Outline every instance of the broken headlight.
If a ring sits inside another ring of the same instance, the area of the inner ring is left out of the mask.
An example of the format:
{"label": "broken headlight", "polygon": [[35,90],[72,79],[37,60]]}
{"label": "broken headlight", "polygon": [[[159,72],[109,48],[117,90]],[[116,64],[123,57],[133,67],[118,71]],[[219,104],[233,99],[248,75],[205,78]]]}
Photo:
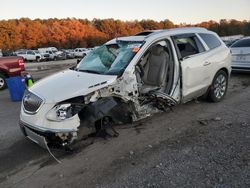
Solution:
{"label": "broken headlight", "polygon": [[70,118],[74,116],[80,112],[82,108],[82,106],[71,104],[61,104],[57,105],[52,109],[48,112],[47,117],[48,120],[55,121],[62,121]]}

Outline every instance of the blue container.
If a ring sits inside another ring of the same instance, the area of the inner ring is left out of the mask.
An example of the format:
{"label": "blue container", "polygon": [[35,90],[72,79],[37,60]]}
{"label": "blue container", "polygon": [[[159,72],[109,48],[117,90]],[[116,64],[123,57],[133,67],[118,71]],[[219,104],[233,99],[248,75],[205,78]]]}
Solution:
{"label": "blue container", "polygon": [[11,77],[7,79],[6,80],[6,81],[9,91],[11,99],[13,102],[20,101],[21,101],[24,94],[24,92],[26,88],[25,84],[22,80],[22,77],[18,76],[20,77]]}

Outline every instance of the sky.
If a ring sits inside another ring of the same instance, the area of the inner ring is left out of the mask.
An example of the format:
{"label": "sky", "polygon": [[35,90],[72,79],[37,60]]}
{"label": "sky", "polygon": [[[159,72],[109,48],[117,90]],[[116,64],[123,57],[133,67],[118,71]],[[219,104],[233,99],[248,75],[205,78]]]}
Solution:
{"label": "sky", "polygon": [[203,21],[226,19],[250,20],[250,0],[0,0],[0,20],[7,19],[14,19],[23,17],[32,19],[39,18],[43,19],[52,18],[86,18],[91,20],[94,18],[98,18],[102,19],[109,18],[120,19],[126,21],[148,19],[152,19],[158,21],[168,19],[176,24],[183,23],[199,23]]}

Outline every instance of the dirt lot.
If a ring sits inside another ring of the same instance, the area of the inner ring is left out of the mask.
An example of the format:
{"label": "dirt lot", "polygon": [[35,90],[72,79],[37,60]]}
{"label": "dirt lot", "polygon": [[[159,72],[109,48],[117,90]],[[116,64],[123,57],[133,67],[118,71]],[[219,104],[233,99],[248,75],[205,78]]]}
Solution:
{"label": "dirt lot", "polygon": [[73,153],[67,153],[60,151],[52,151],[62,163],[58,163],[44,150],[22,137],[18,127],[18,116],[20,103],[10,103],[7,91],[0,95],[0,167],[0,187],[108,187],[211,187],[250,187],[250,74],[234,74],[231,79],[228,94],[223,102],[215,104],[204,101],[194,101],[175,107],[172,112],[158,114],[139,122],[129,125],[124,125],[116,128],[120,135],[119,137],[106,140],[99,138],[90,138],[83,142],[79,150]]}

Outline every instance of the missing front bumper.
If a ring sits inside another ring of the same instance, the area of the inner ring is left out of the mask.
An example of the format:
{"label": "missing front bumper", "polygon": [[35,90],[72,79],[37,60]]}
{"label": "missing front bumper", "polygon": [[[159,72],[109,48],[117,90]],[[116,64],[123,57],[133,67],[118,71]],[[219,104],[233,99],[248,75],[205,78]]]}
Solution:
{"label": "missing front bumper", "polygon": [[[77,136],[76,132],[63,132],[55,131],[55,132],[51,130],[52,131],[41,129],[39,129],[21,121],[20,121],[19,125],[24,135],[25,136],[32,141],[42,147],[47,149],[47,146],[60,147],[64,146],[69,145],[75,140]],[[66,135],[64,134],[68,135],[68,137],[59,136],[61,135]]]}

